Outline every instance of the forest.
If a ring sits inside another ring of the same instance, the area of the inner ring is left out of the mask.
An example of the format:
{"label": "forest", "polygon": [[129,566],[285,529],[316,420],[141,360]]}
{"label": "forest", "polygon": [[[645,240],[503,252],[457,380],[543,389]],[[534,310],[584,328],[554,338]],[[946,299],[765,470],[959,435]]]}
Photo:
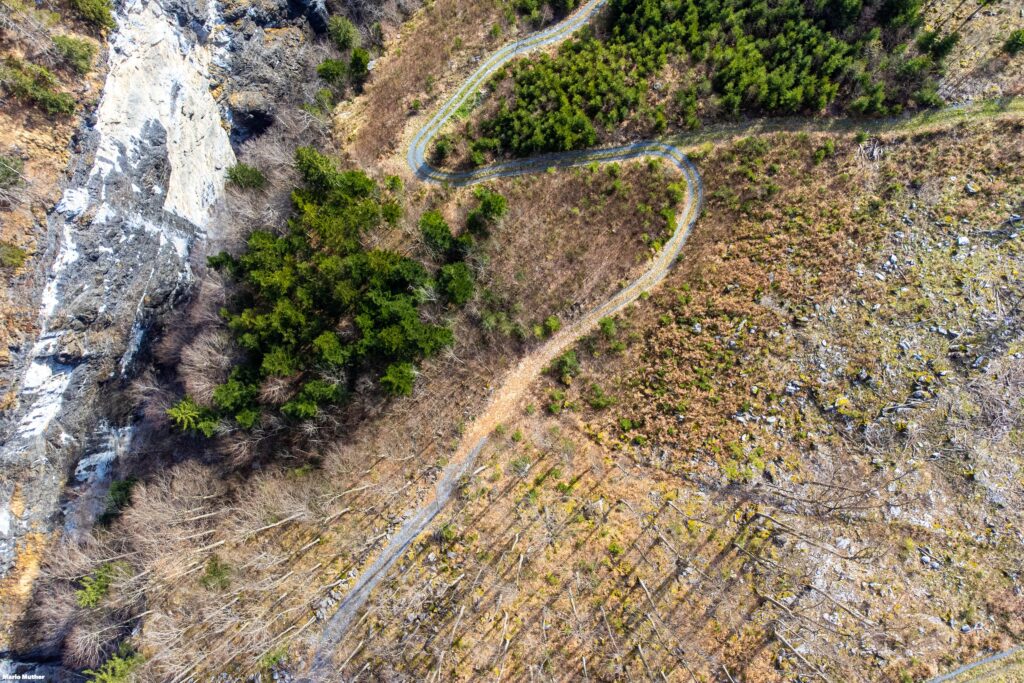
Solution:
{"label": "forest", "polygon": [[[480,123],[472,137],[471,152],[474,163],[482,164],[488,154],[524,155],[581,148],[595,144],[601,132],[634,121],[658,134],[669,127],[692,128],[699,126],[701,115],[821,113],[831,106],[859,115],[893,115],[907,107],[939,105],[935,83],[944,59],[958,40],[957,33],[926,33],[913,41],[921,25],[921,0],[783,0],[775,3],[764,0],[610,0],[604,24],[562,44],[556,55],[518,61],[495,75],[489,88],[498,92],[507,79],[512,95]],[[690,73],[674,93],[664,93],[663,72],[670,63]]]}
{"label": "forest", "polygon": [[[282,234],[257,229],[248,237],[244,251],[236,256],[223,252],[209,259],[210,266],[224,272],[237,284],[235,303],[221,312],[238,348],[238,360],[226,381],[213,390],[212,405],[202,405],[187,395],[167,412],[180,429],[212,436],[226,419],[246,429],[258,425],[264,409],[281,412],[287,419],[300,420],[315,417],[324,406],[341,403],[353,392],[360,377],[375,378],[389,395],[407,395],[412,392],[417,363],[453,343],[453,332],[447,324],[426,322],[425,306],[440,307],[440,318],[445,310],[465,304],[474,294],[474,274],[463,261],[473,244],[472,235],[453,236],[450,227],[437,212],[426,212],[419,222],[425,242],[442,263],[433,276],[422,262],[386,249],[367,249],[360,240],[369,230],[397,223],[401,211],[393,196],[400,184],[395,178],[384,191],[362,171],[337,169],[332,159],[306,146],[296,151],[296,166],[303,184],[292,192],[293,215]],[[477,192],[480,205],[469,212],[468,229],[479,236],[504,212],[504,197],[484,190]]]}

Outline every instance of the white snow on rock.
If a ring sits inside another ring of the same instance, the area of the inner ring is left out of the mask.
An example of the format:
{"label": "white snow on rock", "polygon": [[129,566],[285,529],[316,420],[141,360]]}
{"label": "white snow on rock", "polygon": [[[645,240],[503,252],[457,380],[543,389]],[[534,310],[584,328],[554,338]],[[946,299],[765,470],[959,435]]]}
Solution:
{"label": "white snow on rock", "polygon": [[145,331],[138,319],[134,322],[129,338],[129,342],[125,352],[122,357],[119,366],[120,370],[122,374],[126,373],[139,350],[144,338]]}
{"label": "white snow on rock", "polygon": [[29,412],[25,414],[18,426],[18,435],[25,437],[37,436],[42,433],[59,411],[63,400],[63,394],[71,379],[71,368],[58,363],[52,358],[60,335],[43,335],[32,349],[32,361],[22,383],[22,392],[33,399]]}
{"label": "white snow on rock", "polygon": [[126,451],[130,443],[133,430],[131,426],[119,427],[112,427],[106,423],[101,423],[99,431],[103,441],[103,445],[99,450],[84,457],[78,462],[74,474],[75,480],[80,483],[95,481],[106,481],[110,472],[110,467],[119,455]]}
{"label": "white snow on rock", "polygon": [[63,194],[61,199],[56,207],[57,211],[65,214],[71,218],[81,215],[87,209],[89,202],[89,194],[87,189],[83,188],[68,188]]}
{"label": "white snow on rock", "polygon": [[104,202],[99,207],[96,212],[94,219],[96,222],[103,223],[109,222],[119,214],[108,204]]}
{"label": "white snow on rock", "polygon": [[57,257],[51,269],[50,275],[42,294],[41,314],[44,320],[48,320],[52,315],[59,301],[58,292],[59,281],[64,271],[80,257],[69,223],[64,221],[62,231],[62,237]]}
{"label": "white snow on rock", "polygon": [[235,162],[228,135],[222,123],[221,110],[210,92],[209,69],[212,55],[207,47],[193,44],[182,35],[172,18],[155,2],[129,0],[118,13],[118,30],[111,39],[110,69],[98,109],[96,127],[101,135],[93,172],[104,176],[113,171],[123,171],[120,165],[122,149],[130,164],[138,156],[137,148],[144,135],[144,126],[151,121],[159,121],[166,133],[171,172],[163,208],[201,227],[205,227],[211,207],[223,191],[226,168]]}
{"label": "white snow on rock", "polygon": [[189,251],[190,243],[189,237],[170,226],[155,224],[139,215],[133,215],[128,220],[128,224],[134,230],[143,230],[148,233],[157,235],[161,246],[171,244],[181,259],[186,259]]}

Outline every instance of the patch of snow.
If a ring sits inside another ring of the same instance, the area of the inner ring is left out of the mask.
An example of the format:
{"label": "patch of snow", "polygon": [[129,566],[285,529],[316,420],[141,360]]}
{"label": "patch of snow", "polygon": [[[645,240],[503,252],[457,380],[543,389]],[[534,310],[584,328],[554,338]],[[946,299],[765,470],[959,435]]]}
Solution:
{"label": "patch of snow", "polygon": [[63,222],[62,239],[57,258],[51,269],[49,278],[44,288],[42,296],[41,314],[46,320],[52,315],[59,301],[58,289],[60,279],[64,271],[80,257],[69,223]]}
{"label": "patch of snow", "polygon": [[117,216],[117,212],[108,203],[103,202],[97,210],[94,219],[95,222],[106,223]]}
{"label": "patch of snow", "polygon": [[178,256],[183,259],[187,258],[189,250],[189,238],[175,231],[166,231],[163,236],[172,244]]}
{"label": "patch of snow", "polygon": [[109,471],[110,465],[116,454],[110,450],[105,450],[82,458],[76,467],[74,475],[76,481],[83,483],[93,478],[105,478]]}
{"label": "patch of snow", "polygon": [[53,375],[53,371],[48,363],[33,360],[30,365],[23,382],[23,389],[27,391],[36,391],[46,383]]}
{"label": "patch of snow", "polygon": [[143,230],[147,233],[159,236],[159,242],[162,247],[171,243],[180,259],[186,259],[188,255],[190,246],[190,238],[169,225],[161,224],[156,224],[135,214],[129,221],[128,225],[135,230]]}
{"label": "patch of snow", "polygon": [[37,436],[43,433],[60,410],[63,400],[63,393],[70,382],[71,377],[70,373],[58,373],[52,375],[27,414],[23,417],[18,426],[18,435],[27,438]]}
{"label": "patch of snow", "polygon": [[64,214],[70,218],[74,218],[84,213],[89,204],[89,194],[87,189],[83,188],[69,188],[64,191],[61,199],[56,206],[57,211]]}
{"label": "patch of snow", "polygon": [[94,481],[106,480],[110,472],[110,465],[121,455],[126,452],[130,444],[133,431],[132,426],[118,427],[113,427],[106,423],[102,423],[98,431],[102,440],[102,445],[100,449],[82,458],[77,465],[74,475],[75,480],[80,483]]}
{"label": "patch of snow", "polygon": [[122,374],[126,373],[131,363],[141,346],[144,336],[145,331],[142,325],[139,317],[137,317],[133,324],[127,348],[121,359],[120,366],[120,370]]}
{"label": "patch of snow", "polygon": [[31,352],[32,360],[22,382],[22,392],[25,397],[35,398],[29,411],[22,419],[18,426],[18,434],[27,437],[39,435],[44,431],[60,409],[64,392],[71,380],[71,367],[57,362],[52,357],[55,352],[60,335],[50,334],[42,337],[33,347]]}

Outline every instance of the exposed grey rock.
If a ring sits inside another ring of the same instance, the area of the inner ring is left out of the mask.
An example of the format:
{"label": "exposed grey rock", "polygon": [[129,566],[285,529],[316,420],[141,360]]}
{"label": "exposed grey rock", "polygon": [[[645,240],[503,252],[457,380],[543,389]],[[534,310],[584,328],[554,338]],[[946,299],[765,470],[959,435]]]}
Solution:
{"label": "exposed grey rock", "polygon": [[266,17],[257,25],[246,19],[238,29],[232,29],[232,48],[225,61],[227,94],[226,103],[229,109],[233,143],[238,144],[263,133],[277,118],[279,104],[307,101],[306,89],[318,87],[318,83],[310,82],[309,74],[322,57],[322,53],[303,49],[309,41],[301,30],[290,28],[269,33],[262,28],[283,22],[282,16],[275,19]]}
{"label": "exposed grey rock", "polygon": [[[65,482],[77,487],[68,498],[83,501],[74,518],[87,524],[100,507],[115,454],[105,445],[110,431],[128,417],[114,388],[133,372],[136,356],[151,321],[180,302],[191,281],[190,253],[223,189],[225,168],[234,161],[219,105],[212,99],[209,72],[213,56],[190,27],[193,17],[206,16],[186,0],[168,0],[166,7],[158,3],[129,0],[117,9],[118,30],[113,34],[108,55],[108,74],[100,104],[76,136],[70,181],[59,204],[47,216],[48,230],[40,311],[41,334],[36,341],[19,349],[15,371],[20,374],[19,408],[4,414],[0,429],[0,578],[14,566],[20,541],[29,532],[52,530],[60,517]],[[10,509],[16,483],[24,504],[24,513],[15,516]],[[71,480],[81,457],[94,458]]]}
{"label": "exposed grey rock", "polygon": [[262,90],[241,90],[231,94],[228,101],[233,123],[232,135],[234,140],[240,141],[257,136],[266,130],[276,119],[276,107],[271,99]]}
{"label": "exposed grey rock", "polygon": [[24,662],[8,659],[0,659],[0,681],[38,681],[48,683],[69,683],[81,681],[83,677],[76,672],[70,671],[62,667],[51,664]]}

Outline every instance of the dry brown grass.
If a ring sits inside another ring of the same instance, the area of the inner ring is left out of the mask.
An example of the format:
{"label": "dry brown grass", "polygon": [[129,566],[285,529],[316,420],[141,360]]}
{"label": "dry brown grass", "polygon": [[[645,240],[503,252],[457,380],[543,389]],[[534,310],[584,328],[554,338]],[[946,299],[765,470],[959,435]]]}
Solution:
{"label": "dry brown grass", "polygon": [[620,167],[595,167],[520,179],[499,187],[510,201],[510,212],[487,246],[484,285],[520,307],[523,324],[537,324],[552,313],[571,319],[608,298],[620,285],[632,279],[651,255],[650,246],[664,239],[669,229],[662,211],[674,208],[666,188],[678,179],[661,167],[648,168],[644,163],[633,163]]}
{"label": "dry brown grass", "polygon": [[[181,438],[175,445],[180,457],[191,452],[208,464],[180,464],[148,477],[133,492],[132,503],[112,526],[81,547],[68,546],[39,585],[34,614],[22,624],[22,634],[48,633],[48,643],[64,643],[75,662],[90,662],[124,634],[112,626],[144,611],[142,633],[131,640],[147,658],[145,676],[160,680],[189,671],[203,679],[220,671],[255,672],[262,657],[282,642],[300,653],[304,633],[316,633],[315,611],[327,616],[353,574],[372,561],[405,512],[431,493],[438,470],[459,438],[461,426],[482,408],[496,379],[530,345],[501,334],[484,334],[473,309],[456,319],[456,347],[423,365],[411,398],[386,402],[375,391],[362,391],[348,408],[306,424],[290,445],[263,432],[226,434],[211,444]],[[555,312],[566,316],[572,302],[601,301],[649,252],[639,235],[661,223],[655,217],[647,227],[629,208],[645,202],[657,209],[666,202],[663,171],[632,163],[621,170],[619,186],[605,169],[500,183],[494,187],[509,196],[510,212],[480,248],[480,276],[507,301],[523,300],[523,325]],[[159,362],[179,368],[184,386],[201,396],[208,392],[224,362],[223,331],[214,325],[225,292],[208,273],[192,307],[165,334],[156,349]],[[368,236],[375,244],[417,250],[415,223],[423,209],[436,206],[458,227],[474,201],[469,190],[408,193],[404,228]],[[110,557],[121,557],[132,569],[95,611],[83,611],[65,599],[83,576]],[[150,418],[141,449],[154,452],[153,462],[168,462],[165,410],[175,393],[149,375],[136,384]],[[228,568],[228,587],[212,589],[202,581],[213,556]],[[584,278],[556,271],[583,267],[591,271]],[[260,471],[246,468],[257,455]],[[108,639],[89,637],[101,628]],[[541,188],[552,194],[538,202]]]}
{"label": "dry brown grass", "polygon": [[940,0],[926,4],[925,29],[957,30],[962,38],[947,60],[947,72],[940,91],[945,98],[957,101],[997,96],[1018,96],[1024,93],[1024,60],[1006,55],[1002,48],[1011,31],[1021,26],[1020,8],[1011,3],[995,3],[983,9],[977,3],[963,3],[958,0]]}
{"label": "dry brown grass", "polygon": [[[412,19],[401,27],[399,35],[389,42],[384,55],[377,64],[367,85],[365,96],[350,106],[342,106],[336,126],[340,139],[351,142],[346,146],[362,166],[372,166],[398,148],[407,130],[412,130],[417,122],[422,124],[448,91],[475,65],[477,59],[520,33],[533,29],[507,23],[503,10],[503,3],[492,0],[435,0],[415,14]],[[501,27],[501,35],[496,37],[490,33],[493,26]],[[413,110],[415,101],[420,103],[419,115]]]}
{"label": "dry brown grass", "polygon": [[[581,344],[584,371],[567,392],[576,409],[538,418],[558,384],[545,377],[518,417],[496,434],[457,502],[418,543],[368,604],[367,615],[338,649],[340,661],[365,642],[345,668],[394,680],[583,679],[604,680],[698,677],[755,681],[790,680],[820,667],[831,680],[923,678],[1019,639],[1019,575],[1019,426],[1012,410],[1019,392],[1021,329],[1001,335],[1001,321],[1020,322],[1009,310],[1022,254],[1015,241],[989,234],[1020,201],[1019,124],[982,125],[914,139],[887,137],[881,162],[865,162],[853,140],[838,141],[839,155],[817,167],[809,159],[821,140],[774,136],[760,171],[776,163],[777,193],[764,194],[766,177],[744,182],[742,154],[715,152],[701,165],[709,189],[744,187],[743,194],[712,197],[678,267],[660,291],[618,319],[618,339],[630,345],[621,357],[609,352],[606,340]],[[943,369],[949,342],[909,331],[935,324],[963,330],[956,314],[1001,355],[983,375],[959,365]],[[909,400],[922,371],[941,378],[911,410],[877,416],[881,408]],[[600,383],[619,403],[600,411],[585,406],[590,382]],[[968,220],[972,255],[957,257],[950,244]],[[884,284],[872,275],[893,251],[905,270],[887,271]],[[694,365],[712,369],[710,390],[695,385]],[[903,337],[921,351],[921,369],[896,344]],[[829,408],[841,386],[851,403],[843,413]],[[683,400],[682,421],[660,408]],[[984,188],[978,197],[964,195],[965,178]],[[803,385],[792,397],[783,390],[789,378]],[[932,298],[931,307],[911,314],[918,301]],[[920,555],[936,559],[939,569],[923,566]],[[915,184],[897,191],[892,183],[910,178]],[[636,425],[623,430],[619,417],[633,418]],[[901,228],[909,238],[890,242]],[[962,624],[984,626],[961,634]]]}

